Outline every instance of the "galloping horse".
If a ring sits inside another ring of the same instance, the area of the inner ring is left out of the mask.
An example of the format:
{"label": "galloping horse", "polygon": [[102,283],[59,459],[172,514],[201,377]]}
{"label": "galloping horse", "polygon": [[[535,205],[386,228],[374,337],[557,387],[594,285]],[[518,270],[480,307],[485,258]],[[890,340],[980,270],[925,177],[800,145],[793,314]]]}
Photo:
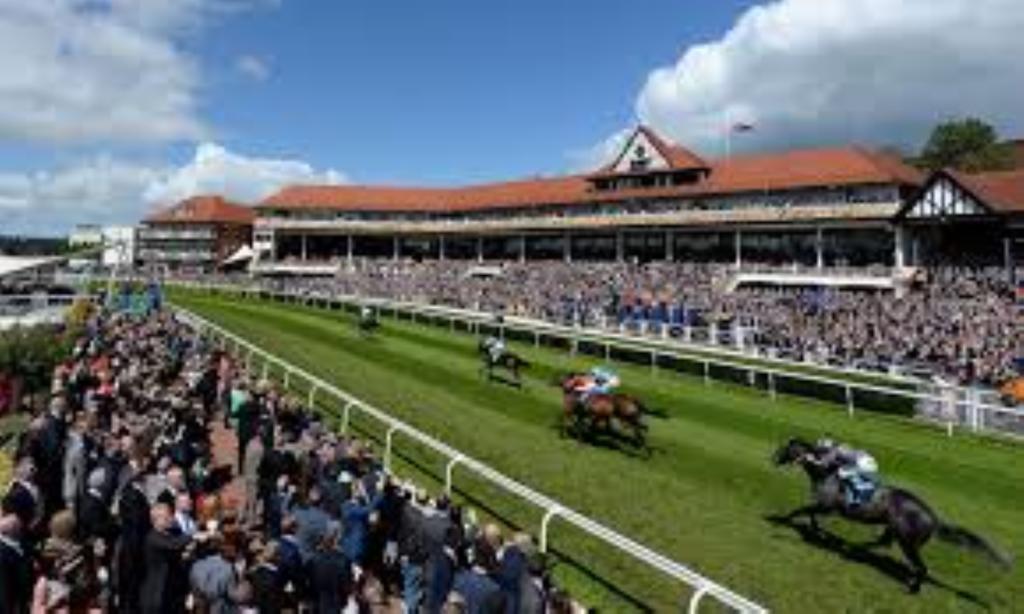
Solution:
{"label": "galloping horse", "polygon": [[631,432],[633,444],[638,448],[647,449],[647,427],[643,420],[643,414],[647,412],[642,403],[633,396],[622,393],[598,393],[588,395],[585,401],[577,391],[586,375],[581,373],[569,373],[556,380],[563,393],[563,417],[561,425],[561,432],[563,436],[576,427],[588,422],[591,429],[611,430],[611,423],[613,419]]}
{"label": "galloping horse", "polygon": [[380,323],[375,314],[370,311],[364,311],[360,313],[358,324],[358,328],[362,336],[367,336],[373,333],[376,329],[380,327]]}
{"label": "galloping horse", "polygon": [[837,513],[850,520],[861,523],[886,526],[883,533],[871,546],[888,546],[895,541],[910,564],[912,574],[907,580],[907,588],[912,593],[919,592],[922,582],[928,577],[928,569],[919,552],[933,535],[943,541],[970,549],[985,556],[1006,569],[1012,564],[1010,557],[998,550],[981,537],[961,527],[944,523],[923,500],[907,490],[890,487],[880,487],[869,503],[854,508],[848,505],[835,467],[822,466],[808,460],[816,456],[816,450],[812,443],[793,437],[774,453],[775,465],[797,464],[803,468],[811,482],[812,503],[793,511],[784,517],[787,521],[800,516],[807,516],[813,529],[820,532],[816,516]]}
{"label": "galloping horse", "polygon": [[494,370],[497,368],[504,368],[512,375],[515,386],[522,386],[521,370],[528,368],[530,366],[528,361],[511,351],[507,350],[504,352],[495,360],[484,338],[478,344],[478,353],[482,361],[481,372],[486,372],[489,381],[494,379]]}

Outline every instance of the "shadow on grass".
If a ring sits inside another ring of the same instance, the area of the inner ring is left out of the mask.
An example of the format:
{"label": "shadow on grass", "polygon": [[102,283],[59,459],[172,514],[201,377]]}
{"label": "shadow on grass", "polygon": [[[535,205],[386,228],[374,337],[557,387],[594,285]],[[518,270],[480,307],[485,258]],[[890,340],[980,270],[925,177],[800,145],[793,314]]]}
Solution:
{"label": "shadow on grass", "polygon": [[[867,544],[854,543],[824,529],[816,530],[806,523],[798,522],[783,515],[765,515],[764,520],[772,525],[790,529],[800,536],[804,542],[819,549],[835,554],[847,561],[870,567],[904,586],[912,573],[908,565],[890,556],[876,552]],[[991,610],[991,605],[977,595],[946,583],[930,575],[924,583],[949,592],[966,601],[987,610]]]}
{"label": "shadow on grass", "polygon": [[[648,442],[644,447],[638,446],[632,435],[624,432],[620,429],[613,427],[609,429],[596,430],[592,428],[585,428],[577,424],[570,427],[563,437],[572,439],[581,445],[587,445],[597,448],[610,450],[631,458],[647,460],[653,456],[658,449]],[[562,423],[560,419],[554,423],[553,429],[562,437]]]}

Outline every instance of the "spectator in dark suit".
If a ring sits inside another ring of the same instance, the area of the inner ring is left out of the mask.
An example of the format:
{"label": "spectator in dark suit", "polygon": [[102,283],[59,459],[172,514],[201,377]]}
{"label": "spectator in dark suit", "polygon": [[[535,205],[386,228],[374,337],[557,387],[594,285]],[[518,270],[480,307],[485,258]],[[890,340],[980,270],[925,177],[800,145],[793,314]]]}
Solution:
{"label": "spectator in dark suit", "polygon": [[23,529],[30,536],[37,528],[43,517],[44,504],[40,490],[35,481],[37,474],[37,465],[31,458],[25,457],[18,462],[14,471],[14,480],[3,499],[2,504],[2,510],[5,514],[9,513],[17,516]]}
{"label": "spectator in dark suit", "polygon": [[351,565],[339,548],[341,528],[337,523],[332,522],[324,536],[316,554],[310,564],[311,595],[314,614],[339,614],[345,606],[352,589],[352,580]]}
{"label": "spectator in dark suit", "polygon": [[492,548],[486,541],[478,540],[473,550],[472,565],[469,569],[464,569],[457,572],[454,579],[452,590],[460,595],[465,600],[467,614],[497,614],[505,612],[506,606],[505,597],[499,586],[491,577],[497,566],[496,555]]}
{"label": "spectator in dark suit", "polygon": [[80,538],[87,541],[100,539],[110,546],[116,537],[116,528],[109,507],[103,497],[103,486],[107,478],[104,469],[94,469],[89,475],[84,493],[76,510],[77,514],[77,527]]}
{"label": "spectator in dark suit", "polygon": [[279,568],[286,586],[291,583],[294,598],[298,601],[304,600],[308,592],[307,588],[309,583],[296,534],[296,522],[293,516],[286,516],[281,523],[281,538],[279,542],[278,560]]}
{"label": "spectator in dark suit", "polygon": [[520,610],[523,582],[528,579],[527,567],[530,542],[528,535],[520,533],[514,537],[512,542],[506,545],[500,553],[500,558],[496,579],[506,599],[507,610],[508,614],[517,614]]}
{"label": "spectator in dark suit", "polygon": [[146,538],[144,548],[145,574],[140,589],[140,609],[143,614],[180,614],[185,612],[185,604],[188,588],[188,574],[183,559],[184,551],[190,542],[189,538],[183,535],[176,535],[172,529],[173,519],[171,509],[164,504],[157,503],[151,511],[152,528]]}
{"label": "spectator in dark suit", "polygon": [[32,589],[32,564],[20,539],[22,526],[18,516],[6,512],[0,519],[0,614],[28,614]]}
{"label": "spectator in dark suit", "polygon": [[144,491],[142,475],[131,478],[118,499],[118,515],[120,526],[114,569],[119,610],[124,613],[131,614],[139,611],[139,586],[143,579],[143,567],[138,562],[143,561],[145,540],[151,528],[149,503]]}
{"label": "spectator in dark suit", "polygon": [[247,574],[253,590],[253,602],[256,606],[259,614],[278,614],[282,611],[283,595],[285,584],[278,566],[278,547],[276,542],[271,542],[261,547],[257,555],[257,565]]}

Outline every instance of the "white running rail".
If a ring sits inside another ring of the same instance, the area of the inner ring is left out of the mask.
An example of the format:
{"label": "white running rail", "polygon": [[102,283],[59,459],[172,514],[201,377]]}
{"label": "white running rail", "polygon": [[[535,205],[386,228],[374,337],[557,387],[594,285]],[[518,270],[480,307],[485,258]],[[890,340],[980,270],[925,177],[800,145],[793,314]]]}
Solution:
{"label": "white running rail", "polygon": [[253,368],[253,356],[263,360],[263,373],[268,374],[270,364],[275,364],[284,371],[286,385],[296,376],[309,382],[308,405],[313,408],[318,391],[330,395],[343,402],[342,429],[347,430],[351,411],[356,410],[388,426],[383,460],[386,468],[390,468],[394,435],[401,434],[429,448],[448,459],[446,467],[446,489],[451,492],[454,467],[460,466],[471,471],[488,481],[544,510],[539,539],[541,551],[547,550],[549,522],[556,517],[649,565],[657,570],[690,586],[694,590],[688,601],[687,612],[695,614],[704,598],[709,596],[738,612],[760,614],[769,612],[766,608],[742,596],[687,567],[520,483],[423,432],[294,365],[286,362],[233,333],[186,309],[173,306],[180,318],[193,325],[196,329],[221,339],[223,346],[240,356],[244,355],[247,366]]}

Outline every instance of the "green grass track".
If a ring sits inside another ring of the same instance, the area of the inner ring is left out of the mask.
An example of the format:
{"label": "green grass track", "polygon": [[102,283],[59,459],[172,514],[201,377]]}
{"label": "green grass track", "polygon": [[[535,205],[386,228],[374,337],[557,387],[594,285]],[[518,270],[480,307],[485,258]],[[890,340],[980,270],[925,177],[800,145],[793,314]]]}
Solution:
{"label": "green grass track", "polygon": [[[474,338],[467,333],[386,318],[380,335],[363,340],[355,329],[353,317],[342,312],[250,299],[177,291],[170,293],[173,301],[252,341],[268,351],[331,382],[531,486],[778,612],[897,612],[1024,611],[1024,575],[1019,566],[1009,573],[997,571],[968,553],[934,541],[923,552],[938,583],[928,584],[919,596],[908,596],[894,577],[901,559],[895,549],[866,554],[856,547],[805,541],[794,529],[769,523],[764,517],[798,507],[808,495],[804,474],[773,468],[768,458],[781,439],[796,434],[815,438],[825,432],[875,452],[887,481],[916,491],[947,520],[971,528],[1013,553],[1024,553],[1024,449],[1010,442],[965,436],[949,437],[907,419],[861,412],[851,419],[843,406],[780,395],[773,403],[763,391],[648,367],[618,364],[626,388],[657,411],[649,419],[653,455],[647,459],[620,449],[583,444],[558,436],[559,392],[548,383],[556,372],[592,365],[598,359],[516,342],[511,347],[534,363],[522,391],[479,378]],[[605,611],[677,611],[687,590],[614,549],[554,522],[552,544],[564,557],[555,575],[579,597]],[[459,472],[455,483],[481,511],[537,533],[541,512]],[[395,468],[416,473],[417,480],[443,476],[443,459],[399,440],[405,461]],[[876,531],[831,518],[825,526],[851,544],[875,537]]]}

